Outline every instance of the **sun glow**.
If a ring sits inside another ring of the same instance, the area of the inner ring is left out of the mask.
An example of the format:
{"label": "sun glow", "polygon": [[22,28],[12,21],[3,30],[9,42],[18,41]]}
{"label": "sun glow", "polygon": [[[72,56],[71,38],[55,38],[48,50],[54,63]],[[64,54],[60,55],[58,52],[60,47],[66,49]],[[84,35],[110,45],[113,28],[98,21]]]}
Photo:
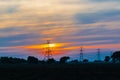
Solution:
{"label": "sun glow", "polygon": [[55,47],[57,45],[55,44],[49,44],[49,47]]}

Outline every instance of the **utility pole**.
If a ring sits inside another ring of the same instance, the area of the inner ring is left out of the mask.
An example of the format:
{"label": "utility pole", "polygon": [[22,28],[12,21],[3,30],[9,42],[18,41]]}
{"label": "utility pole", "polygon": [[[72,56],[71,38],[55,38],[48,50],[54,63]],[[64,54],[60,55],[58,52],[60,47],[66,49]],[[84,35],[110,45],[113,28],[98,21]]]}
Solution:
{"label": "utility pole", "polygon": [[100,50],[101,49],[97,49],[97,55],[98,61],[101,61]]}
{"label": "utility pole", "polygon": [[81,47],[80,50],[80,60],[82,63],[83,59],[83,47]]}

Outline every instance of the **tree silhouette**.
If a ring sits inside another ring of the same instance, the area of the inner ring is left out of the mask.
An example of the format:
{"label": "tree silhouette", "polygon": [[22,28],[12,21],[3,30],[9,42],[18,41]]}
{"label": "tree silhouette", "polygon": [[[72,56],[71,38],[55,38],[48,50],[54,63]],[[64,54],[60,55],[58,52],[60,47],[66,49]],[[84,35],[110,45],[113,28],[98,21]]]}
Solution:
{"label": "tree silhouette", "polygon": [[117,51],[113,53],[111,57],[113,62],[120,62],[120,51]]}
{"label": "tree silhouette", "polygon": [[110,61],[110,57],[109,56],[105,56],[104,62],[105,60],[105,62],[109,62]]}
{"label": "tree silhouette", "polygon": [[38,63],[39,60],[37,60],[39,59],[33,56],[28,56],[27,61],[29,63]]}
{"label": "tree silhouette", "polygon": [[1,57],[0,60],[1,63],[5,64],[6,63],[10,63],[10,61],[8,57]]}
{"label": "tree silhouette", "polygon": [[70,60],[70,57],[66,56],[60,58],[60,63],[66,63],[69,58]]}
{"label": "tree silhouette", "polygon": [[6,63],[11,64],[21,63],[25,63],[26,61],[27,60],[18,58],[8,57],[1,57],[0,60],[1,63],[6,64]]}

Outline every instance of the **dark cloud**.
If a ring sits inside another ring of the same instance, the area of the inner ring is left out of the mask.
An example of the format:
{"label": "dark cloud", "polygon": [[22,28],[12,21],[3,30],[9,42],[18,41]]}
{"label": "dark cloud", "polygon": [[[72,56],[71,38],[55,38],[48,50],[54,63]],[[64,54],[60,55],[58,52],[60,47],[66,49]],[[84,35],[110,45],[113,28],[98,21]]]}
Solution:
{"label": "dark cloud", "polygon": [[107,27],[103,26],[98,26],[94,28],[88,28],[78,31],[71,36],[77,36],[75,35],[80,36],[91,36],[98,35],[99,37],[99,35],[103,36],[104,34],[104,36],[115,35],[119,35],[120,34],[119,29],[110,29],[110,28],[106,26]]}
{"label": "dark cloud", "polygon": [[0,10],[0,14],[12,14],[13,12],[13,14],[17,12],[18,10],[18,5],[13,5],[15,6],[9,6]]}
{"label": "dark cloud", "polygon": [[[120,10],[107,10],[109,11],[104,11],[93,13],[85,13],[83,14],[79,13],[75,15],[75,19],[76,23],[81,24],[90,24],[102,21],[105,21],[110,20],[115,18],[113,17],[120,16]],[[119,20],[120,20],[120,19],[119,18]]]}
{"label": "dark cloud", "polygon": [[12,36],[2,37],[0,39],[0,45],[1,47],[14,46],[20,46],[33,44],[37,43],[41,43],[36,40],[40,37],[40,36],[36,34],[28,33],[30,34],[21,34],[23,33],[16,35]]}
{"label": "dark cloud", "polygon": [[4,28],[0,29],[0,33],[6,33],[17,32],[15,31],[19,32],[17,31],[23,31],[24,30],[23,27],[19,27],[15,26],[16,27],[12,27]]}
{"label": "dark cloud", "polygon": [[7,9],[6,10],[5,12],[10,14],[13,13],[17,12],[18,11],[17,6],[12,6],[14,7],[11,7]]}
{"label": "dark cloud", "polygon": [[80,30],[75,33],[68,36],[62,38],[64,41],[75,42],[77,42],[77,44],[75,43],[75,45],[79,45],[78,44],[78,42],[80,46],[80,44],[87,45],[92,45],[107,44],[119,44],[120,42],[119,43],[120,39],[119,34],[120,34],[119,29],[113,29],[115,30],[104,27],[99,26],[99,27],[94,28],[90,28],[82,30]]}

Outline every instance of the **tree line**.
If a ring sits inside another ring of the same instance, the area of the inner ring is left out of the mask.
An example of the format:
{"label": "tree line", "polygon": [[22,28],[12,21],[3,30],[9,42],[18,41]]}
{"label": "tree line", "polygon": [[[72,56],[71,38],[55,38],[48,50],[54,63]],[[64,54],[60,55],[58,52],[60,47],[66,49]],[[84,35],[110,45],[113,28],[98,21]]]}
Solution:
{"label": "tree line", "polygon": [[[76,59],[77,60],[72,60],[68,62],[68,60],[71,58],[69,56],[65,56],[61,57],[59,61],[57,61],[53,58],[51,58],[47,60],[40,60],[37,58],[33,56],[28,56],[27,59],[16,58],[10,57],[0,57],[0,63],[3,64],[20,64],[25,63],[32,64],[36,64],[40,63],[43,64],[48,63],[46,64],[57,63],[78,63],[80,62]],[[99,61],[95,60],[94,62],[108,62],[106,63],[111,62],[116,63],[120,63],[120,51],[118,51],[114,52],[111,56],[105,56],[104,61]],[[89,62],[89,60],[87,59],[85,59],[81,62]]]}
{"label": "tree line", "polygon": [[3,64],[8,64],[6,63],[11,64],[18,64],[27,63],[32,64],[30,63],[35,64],[42,63],[40,64],[49,63],[66,63],[68,59],[69,59],[71,58],[67,56],[61,57],[59,61],[57,61],[53,58],[51,58],[47,60],[40,60],[37,58],[33,56],[28,56],[27,59],[18,58],[8,57],[0,57],[0,63]]}

